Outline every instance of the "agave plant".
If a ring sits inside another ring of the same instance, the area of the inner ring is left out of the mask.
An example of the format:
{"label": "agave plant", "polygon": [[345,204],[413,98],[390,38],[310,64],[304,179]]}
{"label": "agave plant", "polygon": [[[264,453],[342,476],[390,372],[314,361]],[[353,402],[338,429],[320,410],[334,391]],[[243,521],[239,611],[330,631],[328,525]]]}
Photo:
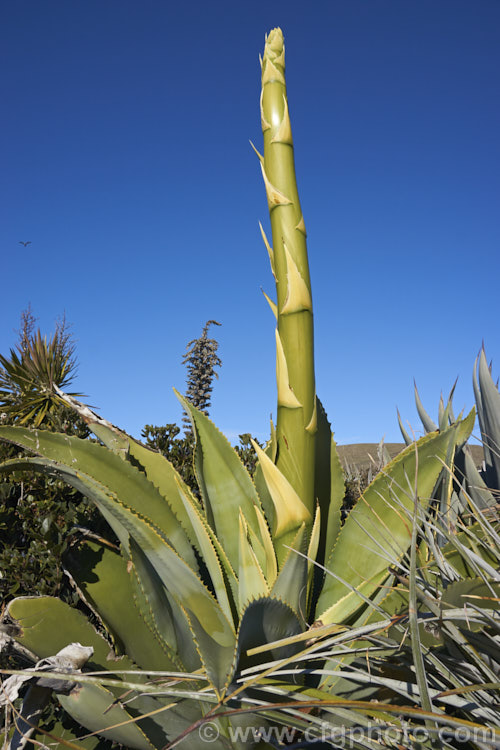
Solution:
{"label": "agave plant", "polygon": [[[474,363],[473,374],[473,387],[484,456],[483,469],[478,469],[469,446],[465,444],[456,448],[450,455],[433,492],[433,496],[439,503],[439,512],[442,520],[446,520],[447,529],[452,529],[456,524],[458,516],[466,511],[470,504],[471,497],[479,509],[492,511],[498,506],[500,489],[500,394],[491,374],[491,365],[488,366],[485,352],[483,347]],[[445,405],[443,397],[440,398],[437,425],[431,418],[422,403],[415,384],[415,398],[416,408],[426,433],[442,430],[456,422],[453,410],[453,396],[456,383],[452,388]],[[412,441],[404,427],[398,411],[399,425],[405,442],[408,446]]]}
{"label": "agave plant", "polygon": [[[366,635],[392,624],[378,604],[400,573],[395,568],[415,539],[414,500],[423,514],[447,457],[470,435],[475,414],[425,436],[383,467],[342,525],[343,474],[331,428],[315,391],[312,302],[304,225],[294,173],[293,146],[285,82],[283,35],[277,28],[267,36],[263,58],[261,108],[264,149],[260,160],[271,216],[272,246],[262,229],[276,283],[276,369],[278,388],[277,422],[265,450],[254,443],[259,462],[253,481],[233,448],[208,417],[179,395],[191,422],[196,442],[194,463],[201,499],[196,498],[167,459],[118,429],[53,384],[50,393],[75,410],[99,439],[99,443],[37,429],[1,426],[0,436],[35,455],[2,464],[2,473],[27,469],[63,479],[96,504],[119,540],[119,550],[105,543],[83,541],[68,554],[67,568],[91,617],[53,597],[17,598],[7,606],[2,629],[39,667],[30,673],[33,687],[54,693],[65,711],[84,728],[80,746],[96,735],[139,750],[169,747],[188,735],[189,748],[205,748],[208,740],[213,748],[271,746],[264,731],[282,725],[303,729],[321,721],[316,711],[325,710],[333,726],[352,719],[342,670],[366,644]],[[59,653],[72,642],[93,650],[84,670],[60,678]],[[22,729],[13,734],[11,748],[20,747],[39,719],[46,692],[23,709]],[[345,653],[339,631],[346,627],[353,647]],[[67,741],[73,736],[60,725],[50,733]],[[38,671],[52,667],[42,681]]]}

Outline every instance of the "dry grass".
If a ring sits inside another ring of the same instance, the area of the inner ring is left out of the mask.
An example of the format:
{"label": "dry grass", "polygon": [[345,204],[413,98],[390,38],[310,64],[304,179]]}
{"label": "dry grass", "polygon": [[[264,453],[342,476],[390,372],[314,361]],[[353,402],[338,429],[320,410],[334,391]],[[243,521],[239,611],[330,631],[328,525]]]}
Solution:
{"label": "dry grass", "polygon": [[[362,444],[339,445],[338,450],[340,458],[344,466],[348,465],[352,468],[356,467],[360,471],[366,470],[372,465],[377,462],[378,455],[377,451],[378,447],[378,443],[360,443]],[[483,450],[481,445],[469,445],[474,459],[477,466],[480,466],[483,460]],[[392,459],[405,448],[404,443],[384,443]]]}

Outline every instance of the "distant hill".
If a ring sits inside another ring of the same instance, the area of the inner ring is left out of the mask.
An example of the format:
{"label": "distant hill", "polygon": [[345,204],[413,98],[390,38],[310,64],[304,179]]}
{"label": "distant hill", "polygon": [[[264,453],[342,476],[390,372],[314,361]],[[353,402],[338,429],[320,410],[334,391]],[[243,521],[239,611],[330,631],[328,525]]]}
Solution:
{"label": "distant hill", "polygon": [[[373,463],[370,458],[370,455],[376,463],[378,455],[377,453],[378,443],[360,443],[362,444],[339,445],[337,447],[341,461],[345,465],[354,466],[361,470],[369,468]],[[405,443],[385,443],[385,445],[392,459],[405,448]],[[474,459],[477,466],[480,466],[483,460],[483,450],[481,445],[469,445]]]}

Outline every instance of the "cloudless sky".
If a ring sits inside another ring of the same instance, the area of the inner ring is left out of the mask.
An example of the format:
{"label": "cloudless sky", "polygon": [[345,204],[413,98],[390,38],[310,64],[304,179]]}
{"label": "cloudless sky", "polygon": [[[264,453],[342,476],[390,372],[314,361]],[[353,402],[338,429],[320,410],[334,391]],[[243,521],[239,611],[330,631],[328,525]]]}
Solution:
{"label": "cloudless sky", "polygon": [[307,228],[315,314],[317,388],[339,442],[401,441],[395,407],[418,434],[420,428],[413,401],[413,377],[429,411],[436,417],[440,391],[447,392],[458,375],[455,410],[473,407],[472,366],[483,339],[495,376],[500,372],[499,305],[500,269],[500,2],[496,0],[326,0],[322,2],[217,0],[176,3],[165,0],[17,0],[0,4],[1,207],[0,353],[15,344],[20,313],[30,303],[43,331],[51,333],[55,319],[65,311],[77,342],[79,369],[74,385],[104,416],[139,438],[144,423],[180,422],[182,412],[171,387],[184,391],[186,373],[181,361],[187,341],[199,336],[208,318],[223,324],[214,331],[223,365],[214,388],[210,417],[233,442],[245,431],[265,440],[276,407],[274,320],[261,291],[274,292],[267,254],[260,237],[258,220],[268,227],[267,203],[258,164],[248,139],[260,146],[260,55],[267,30],[280,25],[285,35],[288,92],[300,195]]}

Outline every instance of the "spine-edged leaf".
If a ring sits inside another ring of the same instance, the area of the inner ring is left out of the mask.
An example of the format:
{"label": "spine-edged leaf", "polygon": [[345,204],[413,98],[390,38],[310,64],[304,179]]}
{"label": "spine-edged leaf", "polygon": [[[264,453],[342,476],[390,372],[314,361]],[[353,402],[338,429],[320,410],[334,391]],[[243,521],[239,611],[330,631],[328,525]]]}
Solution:
{"label": "spine-edged leaf", "polygon": [[[379,473],[365,491],[355,507],[350,513],[338,536],[337,542],[326,566],[346,582],[348,586],[332,576],[327,575],[317,606],[318,617],[326,624],[345,621],[363,602],[352,595],[349,586],[360,589],[367,596],[376,589],[381,575],[404,554],[410,545],[411,535],[411,512],[415,487],[424,509],[427,504],[448,452],[449,445],[462,437],[463,431],[459,425],[440,433],[430,433],[402,452]],[[473,429],[469,419],[467,429]],[[414,476],[418,464],[418,477]]]}
{"label": "spine-edged leaf", "polygon": [[202,621],[191,611],[186,613],[198,654],[210,682],[219,698],[223,697],[224,693],[232,678],[234,669],[234,655],[236,647],[236,638],[223,644],[214,644],[214,640],[206,624]]}
{"label": "spine-edged leaf", "polygon": [[201,510],[200,504],[174,467],[165,456],[150,449],[131,439],[129,445],[129,455],[142,466],[148,479],[167,501],[186,532],[191,543],[194,547],[196,536],[184,504],[181,500],[178,490],[179,483],[184,494],[188,496],[191,504],[196,506]]}
{"label": "spine-edged leaf", "polygon": [[192,635],[185,612],[172,596],[170,596],[160,577],[140,547],[131,539],[130,546],[130,560],[133,566],[133,582],[134,600],[146,623],[154,635],[160,642],[167,655],[180,661],[183,668],[194,671],[200,667],[200,661],[192,639]]}
{"label": "spine-edged leaf", "polygon": [[[266,579],[269,585],[272,586],[277,576],[277,565],[276,556],[269,528],[263,513],[259,508],[255,507],[255,511],[260,531],[260,537],[259,537],[264,553],[264,558],[261,563],[261,566],[265,574]],[[252,534],[251,527],[249,527],[250,534]]]}
{"label": "spine-edged leaf", "polygon": [[122,505],[119,501],[105,501],[110,513],[120,521],[144,553],[157,572],[167,590],[187,611],[195,613],[213,636],[215,642],[224,645],[234,637],[234,631],[218,604],[189,565],[179,556],[159,530],[152,525],[150,521]]}
{"label": "spine-edged leaf", "polygon": [[65,560],[78,587],[84,598],[98,614],[111,634],[118,640],[125,652],[139,666],[144,669],[176,670],[181,666],[178,660],[173,659],[163,648],[158,638],[153,636],[140,612],[134,604],[134,573],[127,561],[119,554],[101,545],[86,541],[77,548],[70,550]]}
{"label": "spine-edged leaf", "polygon": [[168,538],[180,555],[196,570],[197,566],[193,551],[186,534],[168,503],[140,470],[103,446],[75,437],[39,430],[32,431],[16,427],[0,427],[0,436],[37,454],[49,459],[66,465],[72,470],[83,473],[104,486],[110,492],[114,493],[125,505],[149,518]]}
{"label": "spine-edged leaf", "polygon": [[269,591],[267,582],[256,555],[248,540],[247,531],[247,526],[242,511],[240,511],[239,522],[239,565],[238,569],[239,589],[239,607],[240,613],[249,601],[267,595]]}
{"label": "spine-edged leaf", "polygon": [[151,742],[142,728],[143,721],[131,721],[132,716],[119,702],[115,702],[115,697],[112,692],[101,686],[93,684],[85,684],[77,687],[67,696],[62,695],[58,696],[59,701],[72,718],[90,731],[124,746],[138,750],[154,750],[154,746]]}
{"label": "spine-edged leaf", "polygon": [[[303,627],[297,615],[287,604],[276,597],[265,597],[249,603],[242,614],[237,637],[237,646],[236,659],[238,672],[246,668],[262,662],[264,658],[260,655],[249,657],[247,652],[266,643],[272,643],[303,633]],[[289,658],[302,649],[302,643],[288,645],[274,648],[265,654],[264,661],[283,659]]]}
{"label": "spine-edged leaf", "polygon": [[179,399],[192,421],[196,436],[198,455],[197,471],[201,476],[201,484],[205,491],[208,505],[206,509],[208,522],[214,524],[214,530],[234,569],[237,570],[239,557],[238,536],[235,532],[235,521],[241,509],[254,531],[258,534],[258,527],[253,506],[261,507],[259,498],[251,478],[236,452],[225,437],[205,415],[194,407],[189,401],[177,393]]}
{"label": "spine-edged leaf", "polygon": [[321,525],[321,510],[318,504],[316,511],[315,517],[311,533],[307,551],[308,565],[308,589],[310,587],[316,566],[315,565],[317,558],[320,543]]}
{"label": "spine-edged leaf", "polygon": [[85,646],[91,646],[94,650],[91,658],[87,665],[88,670],[106,670],[112,665],[117,669],[131,669],[136,668],[126,656],[117,661],[109,661],[113,658],[109,644],[94,628],[82,613],[61,600],[54,597],[42,596],[44,597],[20,597],[13,600],[7,605],[3,618],[16,625],[14,639],[40,659],[48,658],[73,642],[78,642]]}
{"label": "spine-edged leaf", "polygon": [[184,492],[184,487],[177,481],[177,489],[190,523],[196,536],[196,546],[200,551],[205,564],[209,573],[217,600],[228,620],[232,622],[234,614],[229,599],[228,592],[219,560],[212,540],[207,528],[206,522],[199,510],[190,500]]}
{"label": "spine-edged leaf", "polygon": [[312,523],[311,514],[288,481],[277,467],[255,441],[251,442],[257,454],[266,484],[274,504],[275,516],[275,526],[273,530],[274,539],[279,539],[289,532],[296,532],[303,522]]}
{"label": "spine-edged leaf", "polygon": [[308,539],[308,535],[304,522],[291,542],[288,554],[275,582],[270,595],[283,601],[295,612],[301,624],[305,626],[307,601],[308,563],[306,556]]}
{"label": "spine-edged leaf", "polygon": [[330,452],[330,463],[331,499],[328,511],[328,518],[325,539],[325,558],[328,559],[337,539],[341,526],[341,512],[343,503],[345,496],[345,487],[344,474],[335,441],[332,434]]}
{"label": "spine-edged leaf", "polygon": [[[112,524],[116,521],[115,532],[120,535],[120,540],[129,556],[133,539],[139,548],[140,547],[161,580],[166,589],[186,610],[194,612],[214,636],[214,645],[223,645],[234,638],[234,630],[217,603],[193,570],[177,553],[168,542],[167,538],[149,520],[122,504],[118,497],[107,494],[104,489],[88,478],[72,474],[66,466],[58,467],[56,463],[45,460],[39,468],[50,469],[56,477],[60,471],[64,479],[81,491],[87,493]],[[32,458],[30,465],[37,460]]]}

